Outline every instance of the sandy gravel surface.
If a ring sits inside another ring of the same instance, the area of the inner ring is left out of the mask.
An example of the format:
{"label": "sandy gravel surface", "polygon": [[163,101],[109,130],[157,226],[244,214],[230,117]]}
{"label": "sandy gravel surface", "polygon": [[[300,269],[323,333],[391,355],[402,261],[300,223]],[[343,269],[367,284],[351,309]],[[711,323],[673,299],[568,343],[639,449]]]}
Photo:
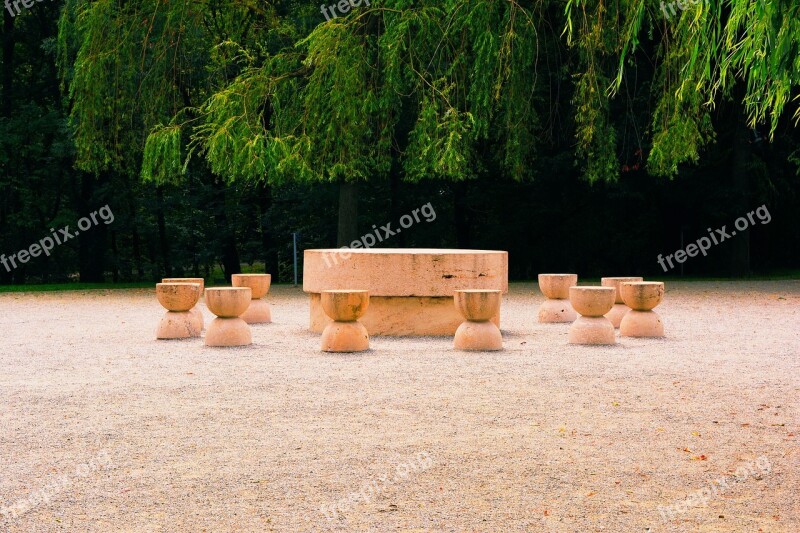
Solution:
{"label": "sandy gravel surface", "polygon": [[200,341],[156,342],[152,336],[162,311],[151,290],[0,295],[0,514],[0,531],[533,531],[673,531],[800,532],[800,282],[669,283],[665,302],[658,308],[667,329],[667,340],[623,340],[617,347],[568,347],[566,325],[544,326],[534,322],[542,297],[532,284],[514,284],[503,305],[504,353],[466,354],[451,351],[451,339],[374,338],[370,354],[339,356],[318,353],[318,337],[307,332],[307,300],[297,288],[275,287],[269,297],[276,324],[254,328],[254,347],[221,351],[203,347]]}

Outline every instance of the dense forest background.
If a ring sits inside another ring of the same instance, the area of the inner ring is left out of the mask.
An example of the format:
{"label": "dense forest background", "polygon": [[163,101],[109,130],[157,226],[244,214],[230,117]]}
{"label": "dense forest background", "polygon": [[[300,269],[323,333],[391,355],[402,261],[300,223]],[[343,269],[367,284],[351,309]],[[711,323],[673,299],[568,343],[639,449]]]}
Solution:
{"label": "dense forest background", "polygon": [[[8,8],[3,18],[0,113],[0,252],[11,255],[108,204],[115,222],[101,225],[10,272],[0,266],[0,285],[48,282],[152,281],[164,276],[232,274],[256,263],[280,281],[291,281],[293,233],[298,233],[300,249],[341,246],[430,202],[436,220],[417,224],[376,246],[508,249],[512,279],[529,279],[543,271],[574,271],[583,275],[665,275],[655,260],[766,204],[772,220],[744,231],[668,275],[733,276],[782,274],[800,266],[799,134],[795,124],[795,86],[777,113],[753,112],[753,77],[743,76],[708,101],[698,83],[699,127],[684,136],[670,125],[658,132],[666,91],[664,41],[680,41],[683,19],[665,19],[654,1],[638,21],[636,47],[621,61],[617,38],[631,27],[626,14],[583,1],[555,2],[461,2],[445,2],[409,22],[396,12],[424,8],[431,2],[375,2],[327,22],[314,2],[86,2],[72,0],[37,3],[14,16]],[[790,70],[799,55],[797,40],[778,54],[788,62],[775,68]],[[593,9],[618,22],[599,29],[586,13]],[[585,77],[596,68],[601,69],[599,98]],[[735,4],[719,4],[716,20],[729,20]],[[255,110],[238,122],[230,120],[252,98]],[[443,38],[436,17],[461,30]],[[606,122],[587,123],[600,108]],[[620,72],[618,91],[606,91]],[[777,28],[785,22],[765,14]],[[453,14],[472,11],[462,21]],[[797,18],[785,4],[785,17]]]}

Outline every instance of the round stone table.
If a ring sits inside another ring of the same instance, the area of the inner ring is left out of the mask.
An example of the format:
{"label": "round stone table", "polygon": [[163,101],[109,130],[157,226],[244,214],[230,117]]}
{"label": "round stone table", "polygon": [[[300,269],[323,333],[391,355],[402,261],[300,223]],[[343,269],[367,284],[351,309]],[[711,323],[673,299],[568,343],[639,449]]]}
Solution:
{"label": "round stone table", "polygon": [[[454,290],[481,289],[508,291],[508,253],[503,251],[441,249],[385,249],[327,249],[305,250],[304,255],[303,290],[310,295],[310,331],[321,333],[330,320],[322,310],[320,293],[325,290],[368,290],[370,295],[369,307],[361,321],[371,335],[412,336],[452,336],[463,321],[453,302]],[[500,312],[491,320],[500,327]]]}

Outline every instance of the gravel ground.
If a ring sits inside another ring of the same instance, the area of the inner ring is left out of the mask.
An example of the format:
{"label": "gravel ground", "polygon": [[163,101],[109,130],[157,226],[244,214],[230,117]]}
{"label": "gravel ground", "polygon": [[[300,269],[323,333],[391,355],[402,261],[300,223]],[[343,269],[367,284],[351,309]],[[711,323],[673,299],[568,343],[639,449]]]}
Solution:
{"label": "gravel ground", "polygon": [[623,339],[616,347],[567,346],[567,325],[539,325],[534,320],[543,296],[529,284],[513,284],[503,303],[504,352],[476,354],[454,353],[449,338],[373,338],[371,352],[357,356],[318,353],[318,337],[307,332],[307,299],[297,288],[274,287],[269,298],[276,323],[254,328],[254,347],[223,350],[205,348],[199,340],[159,342],[152,339],[162,311],[151,291],[109,291],[0,295],[0,514],[0,531],[534,531],[674,531],[799,532],[800,518],[800,282],[671,283],[659,309],[669,337],[662,340]]}

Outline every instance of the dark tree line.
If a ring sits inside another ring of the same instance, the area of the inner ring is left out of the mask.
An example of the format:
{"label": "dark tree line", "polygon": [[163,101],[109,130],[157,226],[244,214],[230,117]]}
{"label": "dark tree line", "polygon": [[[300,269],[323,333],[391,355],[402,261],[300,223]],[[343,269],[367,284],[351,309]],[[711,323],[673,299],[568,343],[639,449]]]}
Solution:
{"label": "dark tree line", "polygon": [[[575,19],[573,43],[561,36],[566,20],[558,3],[536,2],[516,13],[494,3],[483,13],[477,0],[462,2],[473,10],[471,19],[458,20],[452,1],[440,9],[423,1],[415,19],[383,13],[380,5],[327,22],[315,19],[315,7],[295,2],[170,2],[158,16],[145,5],[104,0],[95,4],[73,0],[39,4],[19,16],[3,15],[0,118],[0,252],[10,256],[106,204],[115,212],[114,224],[102,224],[11,271],[0,266],[0,284],[70,281],[150,281],[164,276],[230,274],[256,263],[284,282],[291,279],[292,234],[299,231],[301,248],[341,246],[430,202],[437,219],[420,223],[378,245],[509,249],[513,279],[530,279],[542,271],[577,271],[584,275],[665,274],[655,260],[765,204],[771,213],[770,224],[759,224],[683,265],[685,275],[743,275],[794,270],[800,265],[799,143],[791,97],[777,120],[768,120],[752,109],[752,80],[739,79],[713,107],[697,107],[675,115],[652,97],[664,74],[658,65],[678,61],[676,51],[663,52],[660,34],[643,38],[621,63],[613,53],[617,31]],[[605,67],[604,89],[620,64],[618,97],[597,96],[587,64]],[[462,27],[463,48],[436,47],[450,37],[434,36],[437,18]],[[420,56],[400,56],[387,43],[392,32],[410,49]],[[430,70],[415,77],[409,69],[421,56]],[[664,115],[665,130],[657,131],[652,118]],[[537,42],[518,34],[531,30],[536,26]],[[696,105],[689,96],[674,109]],[[598,6],[590,2],[574,2],[590,11]],[[514,16],[522,27],[508,30]],[[86,49],[87,35],[98,43]]]}

